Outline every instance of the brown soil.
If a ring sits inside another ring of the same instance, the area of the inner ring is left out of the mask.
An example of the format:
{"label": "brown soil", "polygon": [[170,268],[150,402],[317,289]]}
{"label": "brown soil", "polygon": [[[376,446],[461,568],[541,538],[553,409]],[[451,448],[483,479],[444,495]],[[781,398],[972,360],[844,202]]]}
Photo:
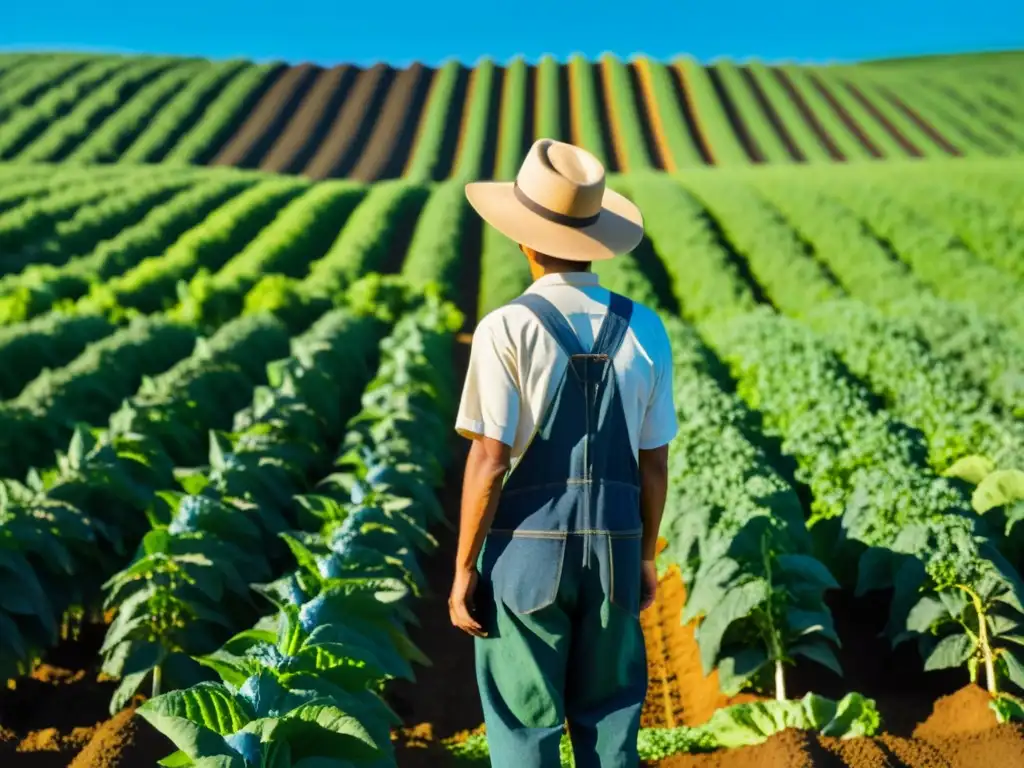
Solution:
{"label": "brown soil", "polygon": [[639,69],[636,62],[631,62],[626,64],[627,73],[629,77],[631,101],[631,109],[639,125],[648,157],[654,168],[660,170],[666,170],[666,163],[662,146],[656,136],[653,128],[655,120],[660,119],[653,116],[649,108],[652,104],[645,98],[644,87]]}
{"label": "brown soil", "polygon": [[107,707],[116,685],[98,672],[99,650],[106,628],[104,624],[86,626],[77,640],[64,641],[48,655],[48,660],[27,677],[19,679],[14,687],[0,691],[0,764],[5,768],[93,768],[131,768],[149,766],[175,750],[170,742],[133,714],[138,701],[111,719]]}
{"label": "brown soil", "polygon": [[680,96],[679,102],[683,109],[686,120],[708,164],[717,164],[711,139],[711,134],[702,123],[699,111],[684,69],[679,65],[671,65],[670,70],[674,83]]}
{"label": "brown soil", "polygon": [[142,718],[136,716],[133,707],[122,711],[96,729],[90,740],[69,765],[68,768],[133,768],[153,765],[174,751],[174,746]]}
{"label": "brown soil", "polygon": [[384,102],[378,117],[364,149],[349,176],[360,181],[367,182],[398,176],[410,151],[415,128],[419,121],[429,85],[429,73],[422,64],[416,63],[397,74]]}
{"label": "brown soil", "polygon": [[[428,84],[424,107],[424,113],[417,122],[413,135],[409,152],[402,170],[402,176],[407,175],[416,158],[417,153],[423,150],[421,143],[424,129],[426,125],[425,116],[426,111],[433,108],[432,103],[437,97],[437,90],[441,79],[442,69],[432,69],[428,75]],[[454,101],[450,101],[447,107],[449,112]]]}
{"label": "brown soil", "polygon": [[785,72],[777,68],[772,68],[771,72],[782,86],[815,135],[834,160],[842,161],[846,159],[842,152],[829,135]]}
{"label": "brown soil", "polygon": [[348,65],[341,65],[321,73],[297,109],[294,116],[274,143],[260,164],[260,169],[280,173],[295,172],[302,167],[322,140],[331,119],[343,102],[354,78],[354,69]]}
{"label": "brown soil", "polygon": [[[564,68],[568,106],[567,124],[570,132],[570,142],[581,146],[581,121],[592,120],[598,126],[605,162],[605,168],[608,173],[618,173],[620,169],[614,148],[614,142],[609,123],[607,101],[602,83],[601,66],[585,60],[571,60]],[[591,115],[584,111],[574,85],[577,67],[585,70],[578,76],[589,79],[594,99],[594,111]]]}
{"label": "brown soil", "polygon": [[878,92],[898,109],[924,133],[946,151],[955,156],[961,156],[962,152],[927,121],[923,118],[894,93],[883,86],[877,86]]}
{"label": "brown soil", "polygon": [[788,730],[774,736],[761,745],[708,754],[676,756],[657,762],[658,768],[772,768],[809,767],[822,768],[999,768],[1024,765],[1024,725],[998,725],[987,703],[987,694],[978,687],[971,685],[937,701],[931,715],[916,728],[912,737],[886,736],[842,740]]}
{"label": "brown soil", "polygon": [[[506,165],[505,160],[509,157],[522,157],[521,152],[510,153],[508,146],[518,146],[525,151],[532,143],[532,131],[534,110],[533,97],[533,80],[532,67],[527,66],[525,80],[521,93],[513,90],[511,86],[514,81],[509,78],[507,69],[503,77],[499,102],[498,122],[495,139],[496,153],[493,167],[490,172],[491,177],[497,180],[508,180],[514,178],[519,166]],[[510,124],[507,115],[515,112],[517,103],[523,103],[522,122],[517,132],[509,133]]]}
{"label": "brown soil", "polygon": [[455,145],[452,151],[452,161],[450,165],[446,166],[443,173],[444,177],[451,177],[458,173],[462,164],[462,156],[465,151],[463,147],[466,142],[466,134],[468,130],[470,117],[473,113],[473,100],[476,96],[476,91],[480,78],[480,69],[475,67],[467,73],[466,84],[466,90],[460,103],[459,121],[450,121],[458,127],[455,134]]}
{"label": "brown soil", "polygon": [[659,159],[659,167],[671,173],[675,171],[677,167],[668,143],[658,104],[652,87],[649,62],[645,59],[641,59],[631,65],[636,75],[636,80],[645,109],[656,154]]}
{"label": "brown soil", "polygon": [[869,152],[874,158],[882,158],[883,154],[862,128],[853,118],[841,103],[837,100],[828,87],[812,74],[808,73],[807,77],[811,84],[827,102],[845,126]]}
{"label": "brown soil", "polygon": [[827,765],[820,759],[826,755],[813,737],[801,732],[789,730],[779,734],[760,745],[715,753],[696,755],[678,755],[659,761],[656,765],[660,768],[815,768],[820,765]]}
{"label": "brown soil", "polygon": [[[526,107],[523,113],[520,156],[524,158],[535,140],[541,138],[537,130],[538,109],[537,108],[539,71],[536,66],[530,65],[527,68],[525,101]],[[516,107],[511,104],[512,109]]]}
{"label": "brown soil", "polygon": [[476,101],[479,97],[477,90],[480,86],[480,68],[474,68],[469,73],[461,113],[457,122],[457,130],[450,167],[446,169],[445,177],[459,175],[470,181],[470,176],[466,174],[466,167],[476,165],[480,174],[490,176],[493,172],[498,136],[501,100],[505,71],[502,67],[494,66],[492,70],[491,86],[486,95],[488,100],[485,121],[484,141],[479,148],[480,157],[476,158],[466,154],[474,149],[467,149],[465,143]]}
{"label": "brown soil", "polygon": [[721,693],[716,671],[706,677],[702,670],[693,624],[681,625],[680,618],[685,598],[685,589],[677,569],[672,568],[660,581],[656,602],[641,615],[647,648],[649,685],[642,718],[642,727],[696,726],[706,722],[715,710],[733,703],[756,700],[756,697],[746,694],[730,699]]}
{"label": "brown soil", "polygon": [[255,167],[294,112],[300,101],[322,70],[311,64],[304,64],[288,68],[259,101],[240,128],[211,161],[210,165],[227,165],[243,167]]}
{"label": "brown soil", "polygon": [[614,166],[622,173],[629,171],[629,160],[625,151],[625,144],[622,137],[620,120],[611,88],[610,79],[604,59],[593,65],[597,71],[598,92],[599,90],[604,108],[605,121],[608,127],[609,142],[607,148],[608,157],[614,158]]}
{"label": "brown soil", "polygon": [[868,99],[864,95],[857,86],[849,82],[840,82],[851,95],[874,119],[880,123],[883,127],[903,148],[911,157],[922,157],[923,153]]}
{"label": "brown soil", "polygon": [[789,155],[795,160],[801,162],[807,159],[796,143],[768,98],[757,79],[748,67],[739,65],[738,69],[747,86],[778,137],[785,147]]}
{"label": "brown soil", "polygon": [[[688,131],[705,164],[714,164],[711,148],[699,125],[687,84],[681,68],[670,65],[667,69],[675,98],[675,103],[680,110]],[[671,109],[672,105],[666,105],[665,109]]]}
{"label": "brown soil", "polygon": [[764,163],[766,159],[759,145],[747,126],[733,100],[732,96],[722,81],[716,66],[709,66],[705,68],[710,81],[730,125],[748,157],[755,163]]}
{"label": "brown soil", "polygon": [[370,68],[359,72],[353,85],[331,125],[327,135],[305,167],[302,173],[315,179],[343,176],[353,167],[368,133],[375,121],[388,86],[394,75],[394,70],[381,62]]}

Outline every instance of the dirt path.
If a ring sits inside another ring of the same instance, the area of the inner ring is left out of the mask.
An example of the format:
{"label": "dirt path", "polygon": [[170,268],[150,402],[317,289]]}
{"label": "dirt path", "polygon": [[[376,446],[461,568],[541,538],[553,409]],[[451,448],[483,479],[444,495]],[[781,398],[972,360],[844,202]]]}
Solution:
{"label": "dirt path", "polygon": [[864,95],[856,86],[849,82],[841,81],[841,84],[862,107],[872,115],[883,127],[901,146],[911,157],[922,157],[923,153],[868,99]]}
{"label": "dirt path", "polygon": [[348,65],[341,65],[330,69],[320,74],[282,133],[273,144],[260,164],[259,169],[279,173],[295,172],[303,166],[323,139],[330,121],[343,102],[354,78],[354,69]]}
{"label": "dirt path", "polygon": [[368,182],[397,176],[401,171],[410,152],[430,83],[430,72],[421,64],[417,62],[397,74],[386,96],[375,124],[363,150],[349,176],[360,181]]}
{"label": "dirt path", "polygon": [[780,83],[812,131],[834,160],[845,161],[845,157],[834,141],[811,110],[806,102],[790,80],[786,73],[777,68],[772,68],[771,73]]}
{"label": "dirt path", "polygon": [[704,723],[718,709],[733,703],[755,700],[754,696],[744,694],[731,699],[720,692],[717,671],[706,677],[703,673],[693,624],[681,625],[680,618],[685,598],[685,589],[678,570],[674,568],[668,571],[659,584],[656,601],[641,617],[647,647],[649,686],[642,717],[642,727],[656,727],[695,726]]}
{"label": "dirt path", "polygon": [[300,101],[322,70],[310,63],[288,68],[260,100],[237,132],[231,137],[210,162],[211,165],[228,165],[242,167],[255,167],[292,115]]}
{"label": "dirt path", "polygon": [[302,173],[315,179],[321,179],[345,175],[354,165],[370,130],[375,121],[389,84],[394,75],[394,70],[381,62],[368,69],[359,71],[352,88],[331,125],[325,138],[304,168]]}

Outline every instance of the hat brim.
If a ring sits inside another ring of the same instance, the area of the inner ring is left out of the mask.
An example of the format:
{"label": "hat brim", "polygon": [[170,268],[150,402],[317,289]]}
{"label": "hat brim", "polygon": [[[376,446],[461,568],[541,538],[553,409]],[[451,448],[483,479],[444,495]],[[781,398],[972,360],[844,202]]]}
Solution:
{"label": "hat brim", "polygon": [[507,237],[540,253],[571,261],[601,261],[632,251],[642,241],[644,232],[642,215],[638,207],[622,195],[610,189],[605,190],[600,214],[596,222],[586,227],[577,228],[553,222],[525,207],[515,196],[513,182],[480,181],[466,184],[465,193],[470,204],[485,221]]}

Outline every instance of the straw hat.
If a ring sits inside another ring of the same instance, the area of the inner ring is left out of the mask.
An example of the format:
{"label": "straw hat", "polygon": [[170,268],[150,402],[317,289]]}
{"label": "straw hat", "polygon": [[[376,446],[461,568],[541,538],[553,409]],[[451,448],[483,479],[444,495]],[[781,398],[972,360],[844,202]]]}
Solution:
{"label": "straw hat", "polygon": [[643,239],[643,218],[637,206],[621,195],[605,187],[605,168],[596,157],[580,147],[549,139],[539,139],[533,144],[521,166],[515,182],[480,181],[466,184],[465,193],[469,202],[484,220],[507,237],[543,254],[572,261],[600,261],[633,250]]}

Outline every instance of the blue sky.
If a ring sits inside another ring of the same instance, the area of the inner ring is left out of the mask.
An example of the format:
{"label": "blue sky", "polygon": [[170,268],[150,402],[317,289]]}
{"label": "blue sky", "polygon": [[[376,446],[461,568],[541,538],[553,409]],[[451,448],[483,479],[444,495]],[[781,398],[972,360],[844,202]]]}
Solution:
{"label": "blue sky", "polygon": [[418,59],[432,66],[451,57],[470,64],[485,54],[502,61],[522,53],[531,61],[548,52],[562,59],[576,51],[592,57],[608,50],[624,57],[640,52],[662,59],[684,52],[706,61],[720,56],[818,62],[845,61],[874,57],[1014,48],[1024,48],[1024,2],[1016,0],[965,3],[961,0],[858,0],[825,4],[808,0],[634,0],[579,2],[575,0],[501,0],[430,2],[419,0],[245,0],[98,0],[90,4],[77,0],[12,0],[4,10],[0,31],[0,49],[66,49],[197,55],[219,58],[239,56],[261,60],[367,63],[385,61],[399,66]]}

